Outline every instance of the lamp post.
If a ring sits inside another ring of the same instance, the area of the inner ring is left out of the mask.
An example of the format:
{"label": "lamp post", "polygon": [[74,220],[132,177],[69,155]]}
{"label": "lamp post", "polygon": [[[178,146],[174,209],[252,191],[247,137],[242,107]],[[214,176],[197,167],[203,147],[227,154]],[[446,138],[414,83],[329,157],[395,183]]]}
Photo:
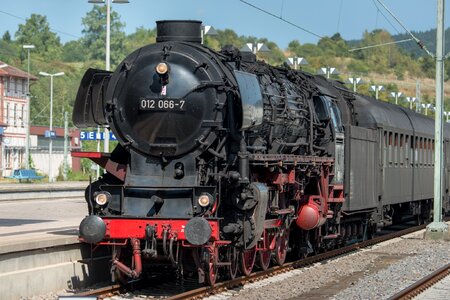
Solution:
{"label": "lamp post", "polygon": [[27,71],[27,91],[26,95],[27,99],[26,110],[27,110],[26,125],[25,152],[25,168],[28,169],[30,168],[29,160],[30,152],[29,154],[30,141],[29,143],[30,137],[30,112],[31,106],[30,99],[30,50],[35,48],[35,46],[30,44],[28,45],[23,45],[22,47],[27,50],[27,54],[28,59],[27,66],[28,66]]}
{"label": "lamp post", "polygon": [[378,101],[379,92],[384,91],[384,86],[380,85],[371,85],[369,89],[369,91],[374,91],[375,93],[375,97]]}
{"label": "lamp post", "polygon": [[53,182],[52,167],[52,151],[53,131],[53,120],[52,116],[53,106],[53,77],[60,76],[64,75],[64,72],[60,72],[52,74],[51,74],[44,72],[39,72],[39,75],[50,77],[50,114],[49,135],[49,170],[48,174],[49,178],[49,182]]}
{"label": "lamp post", "polygon": [[363,78],[357,77],[350,77],[349,79],[348,77],[347,83],[349,83],[353,85],[353,92],[356,92],[357,86],[359,84],[361,84],[365,82],[361,79]]}
{"label": "lamp post", "polygon": [[390,93],[391,97],[395,99],[395,104],[398,105],[398,98],[402,97],[404,95],[400,92],[392,92]]}
{"label": "lamp post", "polygon": [[426,103],[422,103],[421,105],[424,109],[425,107],[425,115],[427,115],[428,109],[432,109],[433,107],[433,105],[429,103],[425,104]]}
{"label": "lamp post", "polygon": [[295,57],[291,57],[287,58],[286,62],[291,66],[293,66],[296,71],[299,67],[301,70],[301,66],[304,65],[308,65],[308,63],[306,59],[302,57],[301,57],[293,56]]}
{"label": "lamp post", "polygon": [[261,52],[270,52],[270,49],[263,43],[246,43],[240,50],[240,51],[245,52],[251,52],[256,55],[256,53]]}
{"label": "lamp post", "polygon": [[410,105],[410,110],[414,109],[413,108],[413,103],[416,102],[416,98],[414,97],[407,97],[405,98],[406,100]]}
{"label": "lamp post", "polygon": [[[106,16],[106,52],[105,61],[106,71],[110,71],[110,12],[111,0],[90,0],[87,2],[95,4],[106,4],[107,9]],[[105,127],[104,133],[104,152],[109,152],[109,131],[107,127]],[[112,3],[119,4],[125,4],[130,2],[127,0],[112,0]]]}
{"label": "lamp post", "polygon": [[213,36],[217,36],[218,34],[214,27],[209,25],[202,25],[201,28],[201,44],[204,44],[204,36],[207,35]]}
{"label": "lamp post", "polygon": [[444,174],[443,144],[444,138],[443,132],[444,130],[442,119],[444,104],[444,59],[445,61],[444,51],[445,45],[444,12],[445,0],[437,0],[437,22],[436,45],[436,95],[435,126],[435,139],[434,172],[434,190],[433,213],[433,222],[426,227],[425,237],[433,239],[443,239],[445,235],[450,238],[449,227],[443,220],[442,215],[442,207],[444,184],[443,178]]}
{"label": "lamp post", "polygon": [[327,66],[328,67],[323,67],[318,70],[318,74],[322,75],[326,75],[326,78],[329,79],[330,77],[330,75],[338,75],[340,74],[338,70],[336,68]]}

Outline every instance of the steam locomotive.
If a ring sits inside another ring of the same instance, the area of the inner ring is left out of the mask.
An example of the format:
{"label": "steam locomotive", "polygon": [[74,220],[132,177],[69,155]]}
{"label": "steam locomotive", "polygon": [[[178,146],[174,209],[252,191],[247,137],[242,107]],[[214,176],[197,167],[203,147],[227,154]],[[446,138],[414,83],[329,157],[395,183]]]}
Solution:
{"label": "steam locomotive", "polygon": [[[163,263],[183,273],[197,273],[199,281],[214,284],[219,276],[232,278],[250,274],[255,265],[264,270],[272,264],[283,264],[287,256],[302,257],[358,240],[369,238],[384,226],[410,219],[422,222],[429,219],[432,207],[433,149],[433,120],[410,110],[351,92],[342,83],[291,69],[287,66],[274,67],[256,59],[255,55],[227,45],[219,53],[201,45],[201,21],[157,21],[157,43],[140,48],[124,59],[114,72],[89,69],[81,81],[74,108],[73,121],[78,128],[105,126],[111,129],[120,143],[111,153],[73,152],[72,156],[87,157],[105,169],[106,173],[88,187],[85,194],[90,214],[80,223],[79,234],[83,242],[110,246],[112,250],[111,272],[116,280],[136,279]],[[450,159],[445,159],[443,210],[448,213]],[[449,157],[449,131],[445,130],[444,156]]]}

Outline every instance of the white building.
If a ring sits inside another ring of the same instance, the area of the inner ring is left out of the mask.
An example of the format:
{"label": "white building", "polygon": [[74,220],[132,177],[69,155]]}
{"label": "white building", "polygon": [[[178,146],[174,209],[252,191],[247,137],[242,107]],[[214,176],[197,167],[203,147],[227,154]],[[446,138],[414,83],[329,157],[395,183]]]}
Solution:
{"label": "white building", "polygon": [[[28,124],[27,117],[28,86],[27,81],[28,73],[14,67],[7,65],[0,61],[0,76],[0,132],[1,142],[0,170],[2,176],[7,176],[11,174],[12,170],[23,167],[25,151],[26,125]],[[37,80],[36,76],[29,75],[30,80]]]}

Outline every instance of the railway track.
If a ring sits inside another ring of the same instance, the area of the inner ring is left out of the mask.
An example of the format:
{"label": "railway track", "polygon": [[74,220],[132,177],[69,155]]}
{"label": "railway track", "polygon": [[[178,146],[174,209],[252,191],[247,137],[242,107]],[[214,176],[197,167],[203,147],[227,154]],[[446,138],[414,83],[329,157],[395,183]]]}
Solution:
{"label": "railway track", "polygon": [[[264,279],[278,274],[283,273],[320,262],[345,254],[349,253],[392,239],[420,230],[425,228],[426,225],[420,225],[392,233],[387,234],[365,241],[334,250],[319,254],[296,261],[287,263],[281,266],[276,266],[264,271],[257,271],[246,277],[240,277],[235,279],[217,283],[213,286],[205,286],[198,288],[193,288],[187,291],[182,292],[165,298],[172,300],[196,299],[220,293],[226,290],[231,289]],[[96,296],[101,299],[112,295],[117,294],[121,291],[130,291],[132,287],[122,287],[115,285],[114,286],[95,289],[78,294],[75,296]]]}
{"label": "railway track", "polygon": [[412,299],[434,285],[445,277],[450,275],[450,263],[432,273],[416,282],[398,293],[389,298],[388,300],[405,300]]}

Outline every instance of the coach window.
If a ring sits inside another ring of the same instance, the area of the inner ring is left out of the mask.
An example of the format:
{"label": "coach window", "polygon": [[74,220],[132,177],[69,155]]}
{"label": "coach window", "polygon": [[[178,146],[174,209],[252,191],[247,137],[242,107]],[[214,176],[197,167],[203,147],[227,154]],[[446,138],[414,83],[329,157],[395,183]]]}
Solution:
{"label": "coach window", "polygon": [[405,135],[404,151],[405,165],[407,167],[408,167],[409,159],[409,153],[410,149],[409,142],[409,135]]}
{"label": "coach window", "polygon": [[434,144],[433,146],[434,142],[433,139],[430,139],[430,166],[433,166],[433,150],[434,150],[433,148]]}
{"label": "coach window", "polygon": [[422,137],[420,137],[420,146],[419,163],[422,167],[423,166],[425,161],[425,151],[424,146],[425,148],[425,144],[424,140],[426,140]]}
{"label": "coach window", "polygon": [[384,131],[383,142],[383,148],[384,154],[383,165],[386,166],[387,164],[387,158],[388,160],[387,154],[388,140],[388,136],[387,131]]}
{"label": "coach window", "polygon": [[414,147],[413,152],[414,157],[413,161],[414,159],[414,163],[417,167],[418,163],[418,153],[419,139],[420,138],[416,137],[414,139]]}
{"label": "coach window", "polygon": [[404,143],[404,135],[402,134],[400,134],[400,138],[399,151],[399,160],[401,165],[403,166],[404,164],[404,149],[403,151]]}
{"label": "coach window", "polygon": [[398,133],[395,133],[394,136],[394,162],[396,166],[398,163],[398,152],[399,144],[398,137]]}
{"label": "coach window", "polygon": [[392,148],[393,142],[393,133],[391,132],[389,132],[389,149],[388,147],[389,155],[389,164],[392,164],[393,160],[393,155],[392,151],[393,152]]}
{"label": "coach window", "polygon": [[431,139],[428,139],[428,164],[431,168],[432,164],[432,144]]}
{"label": "coach window", "polygon": [[431,166],[434,167],[434,139],[431,139]]}

